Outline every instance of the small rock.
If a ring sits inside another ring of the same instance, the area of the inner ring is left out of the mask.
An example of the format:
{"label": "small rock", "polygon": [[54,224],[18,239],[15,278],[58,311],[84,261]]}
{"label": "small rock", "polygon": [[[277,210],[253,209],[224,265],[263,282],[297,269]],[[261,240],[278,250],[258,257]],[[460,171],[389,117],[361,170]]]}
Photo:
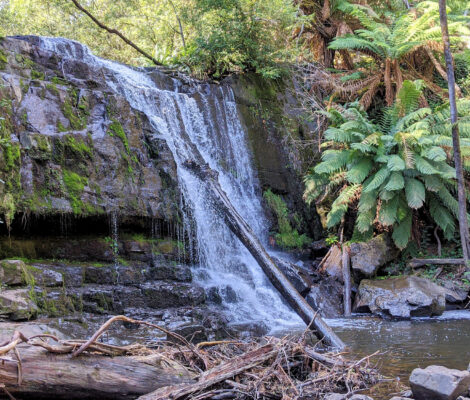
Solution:
{"label": "small rock", "polygon": [[149,282],[142,285],[142,291],[145,297],[147,307],[159,309],[160,308],[165,308],[187,306],[195,306],[204,303],[206,299],[204,289],[198,285],[185,283],[178,283],[155,281],[157,282]]}
{"label": "small rock", "polygon": [[470,398],[468,397],[460,396],[455,400],[470,400]]}
{"label": "small rock", "polygon": [[418,368],[414,369],[410,377],[410,385],[413,393],[413,397],[417,400],[427,400],[431,399],[440,400],[455,400],[462,395],[467,395],[470,385],[470,371],[461,371],[454,369],[449,369],[445,367],[433,365],[424,369]]}
{"label": "small rock", "polygon": [[356,243],[352,243],[350,247],[351,253],[351,267],[356,279],[364,277],[370,277],[375,276],[380,267],[393,260],[398,255],[398,251],[387,234],[381,234],[372,239],[367,242]]}
{"label": "small rock", "polygon": [[38,306],[31,300],[28,289],[15,289],[13,290],[5,290],[0,292],[0,315],[8,318],[14,321],[21,320],[27,320],[35,318],[38,312]]}
{"label": "small rock", "polygon": [[391,400],[410,400],[410,398],[409,397],[395,396],[390,399]]}
{"label": "small rock", "polygon": [[424,316],[441,315],[445,309],[445,297],[443,293],[442,288],[427,279],[414,276],[409,276],[405,277],[393,278],[381,280],[362,280],[360,284],[353,308],[357,312],[371,312],[378,315],[399,318],[409,318],[415,316]]}
{"label": "small rock", "polygon": [[356,394],[349,398],[349,400],[372,400],[374,399],[366,395]]}
{"label": "small rock", "polygon": [[4,260],[0,262],[0,267],[2,272],[0,272],[0,276],[2,276],[2,283],[9,286],[16,286],[21,285],[26,283],[25,278],[26,266],[24,262],[20,260]]}
{"label": "small rock", "polygon": [[346,398],[347,397],[343,394],[335,393],[332,393],[325,395],[324,400],[345,400]]}

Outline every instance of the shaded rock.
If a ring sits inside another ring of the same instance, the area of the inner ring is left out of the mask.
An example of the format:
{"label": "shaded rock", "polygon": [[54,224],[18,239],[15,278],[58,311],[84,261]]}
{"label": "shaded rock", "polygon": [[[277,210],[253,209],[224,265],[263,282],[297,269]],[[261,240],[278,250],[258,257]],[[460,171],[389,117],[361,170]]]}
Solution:
{"label": "shaded rock", "polygon": [[24,262],[20,260],[4,260],[0,262],[0,275],[2,283],[9,286],[16,286],[21,285],[26,283],[25,275],[26,273],[26,266]]}
{"label": "shaded rock", "polygon": [[206,291],[207,297],[207,301],[216,304],[222,304],[222,298],[218,287],[211,287]]}
{"label": "shaded rock", "polygon": [[324,278],[322,282],[311,286],[310,291],[305,298],[308,303],[316,310],[319,310],[322,317],[329,318],[339,317],[343,312],[342,307],[343,287],[338,281],[332,278]]}
{"label": "shaded rock", "polygon": [[372,398],[366,395],[358,394],[352,395],[354,396],[349,397],[349,400],[373,400]]}
{"label": "shaded rock", "polygon": [[44,287],[58,287],[63,286],[64,282],[63,276],[61,273],[51,269],[47,269],[39,268],[33,266],[31,270],[30,270],[34,278],[35,284]]}
{"label": "shaded rock", "polygon": [[277,258],[273,258],[279,268],[283,273],[289,280],[293,285],[298,292],[303,296],[304,296],[308,293],[310,288],[310,284],[307,279],[301,268],[296,265],[284,260]]}
{"label": "shaded rock", "polygon": [[85,267],[84,278],[84,283],[99,284],[105,284],[112,285],[118,283],[118,274],[116,270],[116,267],[112,266],[106,266],[98,267],[91,266]]}
{"label": "shaded rock", "polygon": [[142,285],[142,291],[145,298],[146,305],[151,308],[167,308],[202,304],[206,299],[205,293],[203,288],[194,284],[182,283],[162,282],[156,281],[158,282],[149,282]]}
{"label": "shaded rock", "polygon": [[21,320],[27,320],[35,318],[38,312],[38,306],[31,300],[29,290],[27,289],[15,289],[13,290],[4,290],[0,292],[0,316],[8,318],[14,321]]}
{"label": "shaded rock", "polygon": [[150,269],[148,274],[152,279],[157,280],[168,280],[184,282],[191,282],[192,278],[191,268],[181,265],[172,265],[160,264]]}
{"label": "shaded rock", "polygon": [[351,265],[352,270],[356,279],[363,277],[370,277],[375,276],[380,267],[396,258],[399,252],[394,245],[390,237],[386,234],[380,234],[367,242],[353,243],[350,245]]}
{"label": "shaded rock", "polygon": [[424,316],[441,315],[445,309],[445,297],[443,293],[442,288],[427,279],[414,276],[409,276],[405,277],[393,278],[381,280],[362,280],[360,284],[353,308],[355,312],[371,312],[378,315],[400,318],[409,318],[415,316]]}
{"label": "shaded rock", "polygon": [[328,275],[337,279],[343,283],[342,262],[342,249],[338,246],[332,246],[330,251],[320,270],[320,272],[328,274]]}
{"label": "shaded rock", "polygon": [[451,369],[441,366],[432,365],[424,369],[418,368],[414,369],[410,377],[410,385],[415,400],[426,400],[430,399],[441,400],[454,400],[461,395],[467,395],[470,385],[470,372]]}
{"label": "shaded rock", "polygon": [[390,399],[391,400],[410,400],[410,398],[409,397],[395,396]]}

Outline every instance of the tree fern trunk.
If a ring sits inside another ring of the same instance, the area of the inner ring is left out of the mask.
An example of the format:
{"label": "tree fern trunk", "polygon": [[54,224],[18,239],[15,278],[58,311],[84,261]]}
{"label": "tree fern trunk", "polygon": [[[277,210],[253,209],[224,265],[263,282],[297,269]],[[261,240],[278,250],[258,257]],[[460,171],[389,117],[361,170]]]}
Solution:
{"label": "tree fern trunk", "polygon": [[392,106],[394,99],[392,84],[391,78],[392,70],[392,65],[391,61],[388,57],[385,61],[385,65],[384,80],[386,93],[385,94],[385,98],[387,106]]}
{"label": "tree fern trunk", "polygon": [[449,96],[452,131],[452,136],[454,155],[454,160],[457,178],[458,188],[459,220],[459,224],[462,248],[463,252],[463,257],[467,267],[470,268],[469,261],[470,245],[466,206],[465,183],[463,172],[459,135],[458,120],[458,114],[456,104],[455,81],[453,58],[451,53],[446,10],[446,0],[439,0],[439,4],[440,22],[443,41],[448,81]]}

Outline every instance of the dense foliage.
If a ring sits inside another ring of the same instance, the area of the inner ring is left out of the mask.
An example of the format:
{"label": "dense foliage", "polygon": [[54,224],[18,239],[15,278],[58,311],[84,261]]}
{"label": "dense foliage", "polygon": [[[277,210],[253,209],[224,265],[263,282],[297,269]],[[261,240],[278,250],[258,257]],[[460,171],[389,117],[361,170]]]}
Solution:
{"label": "dense foliage", "polygon": [[[333,198],[327,220],[328,227],[333,227],[341,223],[350,207],[357,213],[355,225],[357,237],[371,236],[376,225],[393,227],[393,238],[398,248],[405,248],[411,238],[413,221],[418,212],[424,209],[442,230],[447,238],[452,238],[455,232],[455,221],[458,217],[458,204],[455,198],[455,170],[450,164],[450,130],[447,123],[448,109],[433,113],[430,108],[418,108],[421,83],[405,81],[394,106],[386,110],[382,121],[378,124],[371,121],[357,103],[339,111],[332,108],[327,114],[332,123],[326,131],[322,161],[306,177],[306,199],[310,201],[317,200],[321,195],[323,202],[330,194]],[[461,113],[466,122],[470,118],[470,102],[461,102]],[[470,138],[461,140],[465,155],[470,153]],[[469,125],[462,123],[462,132],[466,137],[470,137]]]}

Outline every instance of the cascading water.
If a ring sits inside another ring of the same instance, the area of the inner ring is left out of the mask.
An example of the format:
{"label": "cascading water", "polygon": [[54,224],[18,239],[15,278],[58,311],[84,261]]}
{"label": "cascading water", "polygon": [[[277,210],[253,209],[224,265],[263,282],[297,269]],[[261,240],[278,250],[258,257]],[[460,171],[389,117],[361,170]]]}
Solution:
{"label": "cascading water", "polygon": [[[147,71],[135,69],[121,64],[101,59],[93,55],[88,48],[76,42],[58,38],[41,38],[41,45],[43,49],[57,53],[62,56],[62,70],[69,57],[85,62],[92,68],[101,69],[106,78],[108,86],[125,97],[134,108],[146,114],[154,127],[157,135],[167,141],[178,167],[178,177],[183,197],[181,203],[187,211],[183,217],[184,236],[193,237],[196,243],[195,249],[198,262],[194,278],[207,289],[217,288],[233,322],[240,323],[263,320],[273,331],[301,325],[301,320],[284,302],[269,282],[252,256],[226,226],[223,220],[215,213],[203,182],[183,166],[184,162],[193,158],[191,146],[195,145],[209,166],[218,172],[221,186],[234,206],[261,240],[265,241],[267,227],[262,207],[256,192],[257,183],[251,164],[244,131],[239,120],[238,112],[232,91],[228,87],[205,84],[194,84],[190,94],[181,92],[181,83],[174,78],[172,90],[159,88]],[[195,250],[189,245],[190,257]]]}

